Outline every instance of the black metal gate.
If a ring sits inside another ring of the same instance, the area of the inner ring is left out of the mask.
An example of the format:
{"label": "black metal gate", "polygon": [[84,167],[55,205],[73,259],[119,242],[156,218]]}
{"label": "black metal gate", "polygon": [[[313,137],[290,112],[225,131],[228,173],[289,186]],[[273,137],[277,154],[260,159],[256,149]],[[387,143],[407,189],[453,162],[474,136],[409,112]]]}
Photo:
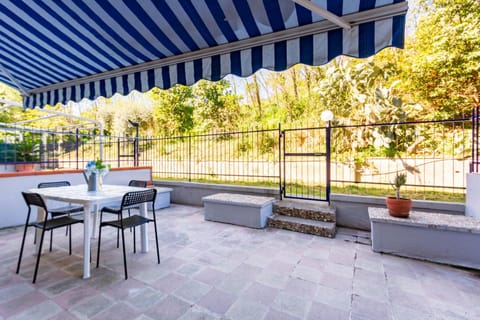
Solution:
{"label": "black metal gate", "polygon": [[287,129],[282,131],[283,158],[282,161],[282,196],[286,198],[305,199],[323,201],[330,201],[330,126],[325,127],[294,129]]}

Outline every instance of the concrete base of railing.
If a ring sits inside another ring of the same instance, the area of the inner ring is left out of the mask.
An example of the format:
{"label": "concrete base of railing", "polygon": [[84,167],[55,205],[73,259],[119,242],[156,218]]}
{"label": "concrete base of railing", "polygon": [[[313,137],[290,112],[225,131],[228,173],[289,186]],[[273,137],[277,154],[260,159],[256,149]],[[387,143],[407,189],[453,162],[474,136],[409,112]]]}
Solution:
{"label": "concrete base of railing", "polygon": [[[158,180],[153,182],[155,185],[172,188],[171,199],[173,203],[202,206],[202,197],[218,193],[231,193],[273,197],[280,200],[280,193],[278,188],[265,188],[229,185],[186,182],[179,182]],[[337,218],[337,226],[363,230],[370,231],[370,220],[368,214],[368,207],[386,207],[384,197],[361,196],[337,194],[331,194],[331,205],[336,207]],[[414,200],[412,210],[418,210],[426,212],[431,212],[464,215],[465,207],[465,203],[456,203],[432,201]]]}

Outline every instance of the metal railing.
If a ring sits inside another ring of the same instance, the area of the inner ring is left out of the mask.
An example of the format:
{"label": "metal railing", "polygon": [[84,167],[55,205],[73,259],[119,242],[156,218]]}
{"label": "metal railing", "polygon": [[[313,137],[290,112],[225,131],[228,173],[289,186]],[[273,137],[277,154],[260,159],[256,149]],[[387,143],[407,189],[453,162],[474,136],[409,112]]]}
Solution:
{"label": "metal railing", "polygon": [[[308,156],[323,153],[330,159],[330,180],[333,193],[343,189],[348,194],[354,189],[391,189],[390,183],[397,172],[407,172],[407,190],[420,193],[438,192],[456,194],[465,194],[465,174],[478,168],[478,108],[472,118],[396,123],[387,123],[330,127],[330,152],[326,152],[326,126],[281,130],[281,128],[167,137],[139,137],[136,143],[134,137],[99,136],[80,132],[44,132],[40,133],[0,131],[4,142],[0,147],[0,168],[6,171],[6,167],[24,162],[34,162],[43,169],[62,168],[83,169],[88,161],[99,158],[102,152],[104,161],[113,167],[136,166],[151,166],[154,179],[163,179],[252,185],[257,186],[283,187],[287,186],[301,197],[313,198],[324,197],[328,171],[326,165],[327,157],[314,158]],[[34,154],[21,159],[22,153],[17,150],[22,141],[29,146]],[[288,142],[291,153],[299,155],[295,157],[285,157],[284,146]],[[286,131],[291,132],[287,142],[281,140]]]}

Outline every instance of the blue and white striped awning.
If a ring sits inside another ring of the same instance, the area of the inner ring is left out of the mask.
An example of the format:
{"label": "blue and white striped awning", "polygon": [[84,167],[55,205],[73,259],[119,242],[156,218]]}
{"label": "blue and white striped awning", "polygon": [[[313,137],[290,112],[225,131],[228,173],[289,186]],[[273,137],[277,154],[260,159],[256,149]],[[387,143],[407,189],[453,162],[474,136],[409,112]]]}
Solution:
{"label": "blue and white striped awning", "polygon": [[[299,63],[311,65],[322,65],[339,55],[367,57],[388,46],[403,47],[407,3],[401,0],[167,0],[31,0],[2,0],[0,4],[0,81],[20,89],[24,95],[24,106],[31,107],[78,101],[84,98],[93,99],[99,96],[109,97],[116,93],[127,94],[134,89],[143,92],[155,87],[168,88],[176,84],[190,85],[201,79],[218,80],[229,74],[247,76],[262,68],[280,71]],[[329,15],[339,17],[341,27]]]}

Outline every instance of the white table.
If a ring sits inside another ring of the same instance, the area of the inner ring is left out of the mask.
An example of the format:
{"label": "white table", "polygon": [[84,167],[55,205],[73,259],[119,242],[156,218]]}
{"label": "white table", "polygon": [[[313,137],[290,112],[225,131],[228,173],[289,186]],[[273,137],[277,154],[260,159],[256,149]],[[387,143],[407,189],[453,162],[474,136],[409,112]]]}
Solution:
{"label": "white table", "polygon": [[[86,279],[90,277],[90,229],[91,209],[94,208],[95,216],[93,227],[93,234],[95,234],[96,226],[96,222],[98,215],[98,208],[102,205],[116,201],[120,201],[125,193],[132,191],[148,190],[144,188],[117,185],[103,185],[102,190],[94,192],[88,192],[86,184],[81,185],[61,187],[43,188],[37,188],[31,189],[28,191],[40,194],[44,200],[54,200],[80,204],[83,205],[84,211],[84,267],[83,278]],[[148,252],[148,224],[141,225],[141,234],[142,252]],[[140,205],[140,214],[147,218],[147,204]],[[42,221],[45,217],[45,213],[40,209],[37,214],[37,220]]]}

